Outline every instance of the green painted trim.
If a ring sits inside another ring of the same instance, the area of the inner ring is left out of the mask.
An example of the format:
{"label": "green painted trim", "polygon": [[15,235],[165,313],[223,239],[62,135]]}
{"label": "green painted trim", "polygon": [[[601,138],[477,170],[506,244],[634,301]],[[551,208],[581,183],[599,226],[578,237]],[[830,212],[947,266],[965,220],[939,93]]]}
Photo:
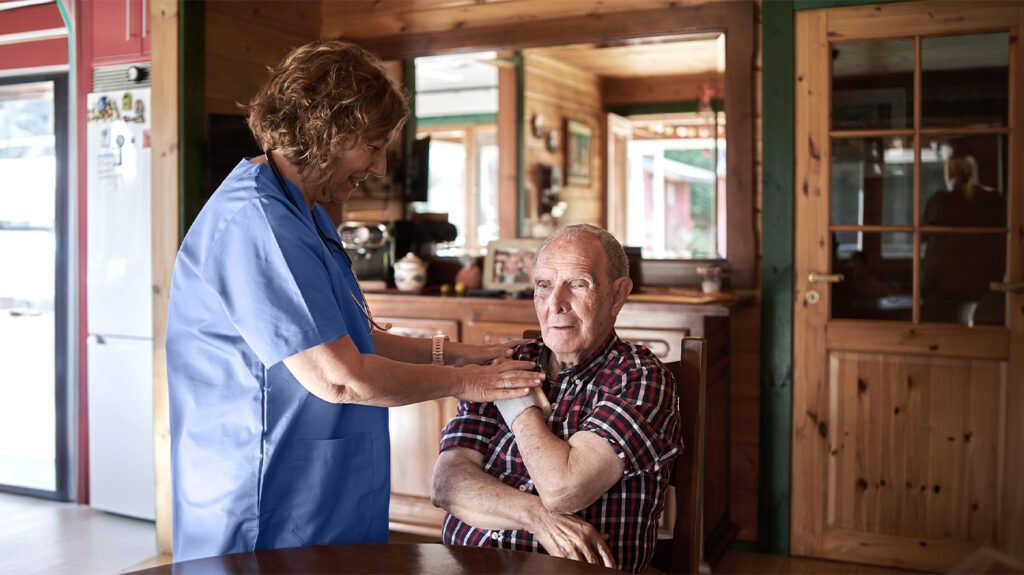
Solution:
{"label": "green painted trim", "polygon": [[[686,100],[688,101],[651,103],[623,104],[612,105],[606,106],[605,111],[626,117],[636,115],[680,113],[691,113],[700,111],[700,100]],[[711,103],[712,109],[719,112],[724,111],[724,100],[720,99],[713,99]]]}
{"label": "green painted trim", "polygon": [[761,265],[762,318],[761,323],[762,352],[761,363],[759,485],[758,523],[759,548],[762,552],[789,555],[790,516],[792,367],[793,239],[794,227],[794,7],[793,0],[764,1],[762,13],[762,40],[762,58],[763,129],[762,134],[763,190],[762,229],[771,233],[762,233],[763,253]]}
{"label": "green painted trim", "polygon": [[206,189],[205,173],[206,165],[205,54],[205,0],[179,2],[179,24],[178,28],[179,56],[179,139],[180,143],[179,176],[179,241],[183,238],[212,192]]}
{"label": "green painted trim", "polygon": [[417,117],[415,121],[417,128],[452,125],[482,125],[495,124],[497,121],[497,113],[481,113],[479,114],[472,114],[445,116],[429,117]]}
{"label": "green painted trim", "polygon": [[526,148],[524,124],[525,112],[525,73],[522,52],[517,50],[511,60],[516,68],[516,87],[517,91],[516,102],[516,140],[517,144],[516,165],[517,210],[516,221],[518,226],[517,237],[529,237],[525,219],[527,212],[526,171]]}
{"label": "green painted trim", "polygon": [[[855,6],[870,4],[883,4],[910,1],[908,0],[787,0],[787,2],[792,2],[794,11]],[[778,0],[770,0],[764,4],[776,2]]]}

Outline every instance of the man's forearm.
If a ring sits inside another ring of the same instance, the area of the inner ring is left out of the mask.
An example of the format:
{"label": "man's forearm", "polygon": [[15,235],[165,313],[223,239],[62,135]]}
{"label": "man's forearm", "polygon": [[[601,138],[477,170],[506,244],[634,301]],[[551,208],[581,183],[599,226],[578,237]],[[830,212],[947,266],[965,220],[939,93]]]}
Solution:
{"label": "man's forearm", "polygon": [[531,529],[536,514],[542,505],[539,496],[519,491],[487,473],[477,464],[451,453],[441,453],[434,476],[433,503],[468,524],[480,529]]}

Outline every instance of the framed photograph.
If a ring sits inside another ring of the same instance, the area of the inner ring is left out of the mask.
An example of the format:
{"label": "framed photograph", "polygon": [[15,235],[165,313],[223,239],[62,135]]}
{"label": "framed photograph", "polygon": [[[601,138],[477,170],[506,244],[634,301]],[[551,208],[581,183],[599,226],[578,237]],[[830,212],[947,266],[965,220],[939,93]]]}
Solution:
{"label": "framed photograph", "polygon": [[537,253],[543,243],[543,239],[510,239],[508,240],[496,240],[489,242],[482,275],[483,285],[485,289],[500,289],[510,292],[531,288],[533,268]]}
{"label": "framed photograph", "polygon": [[591,148],[592,130],[588,124],[575,120],[567,119],[566,123],[565,136],[566,186],[589,186],[591,182]]}

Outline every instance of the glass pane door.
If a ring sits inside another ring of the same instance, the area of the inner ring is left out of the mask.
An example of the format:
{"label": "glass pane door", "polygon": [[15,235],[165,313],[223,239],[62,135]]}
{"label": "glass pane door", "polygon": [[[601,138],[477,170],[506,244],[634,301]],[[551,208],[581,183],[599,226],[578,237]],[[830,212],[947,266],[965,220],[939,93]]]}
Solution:
{"label": "glass pane door", "polygon": [[58,239],[64,235],[59,233],[58,186],[64,155],[60,152],[64,138],[57,136],[65,124],[62,112],[67,108],[57,104],[66,84],[53,80],[13,83],[9,80],[0,85],[0,193],[0,487],[15,491],[54,493],[63,492],[63,463],[66,443],[59,439],[65,427],[58,421],[64,412],[63,393],[58,394],[58,343],[60,334],[58,316],[63,310],[58,293]]}
{"label": "glass pane door", "polygon": [[1005,324],[1006,295],[992,286],[1005,280],[1008,231],[1007,209],[1009,146],[1009,36],[1008,32],[928,37],[924,36],[831,44],[831,200],[832,273],[843,275],[832,290],[831,315],[837,319],[879,319],[923,323],[950,323],[968,326]]}

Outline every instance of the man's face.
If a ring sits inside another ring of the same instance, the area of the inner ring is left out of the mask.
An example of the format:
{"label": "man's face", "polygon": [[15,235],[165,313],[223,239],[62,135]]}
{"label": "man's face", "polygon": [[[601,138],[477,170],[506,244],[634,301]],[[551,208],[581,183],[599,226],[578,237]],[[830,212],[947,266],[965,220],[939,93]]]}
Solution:
{"label": "man's face", "polygon": [[586,358],[612,330],[618,312],[623,304],[631,286],[627,277],[612,281],[609,277],[609,263],[597,238],[585,236],[577,239],[560,239],[549,245],[534,265],[534,302],[545,345],[552,350],[559,363],[573,365]]}

